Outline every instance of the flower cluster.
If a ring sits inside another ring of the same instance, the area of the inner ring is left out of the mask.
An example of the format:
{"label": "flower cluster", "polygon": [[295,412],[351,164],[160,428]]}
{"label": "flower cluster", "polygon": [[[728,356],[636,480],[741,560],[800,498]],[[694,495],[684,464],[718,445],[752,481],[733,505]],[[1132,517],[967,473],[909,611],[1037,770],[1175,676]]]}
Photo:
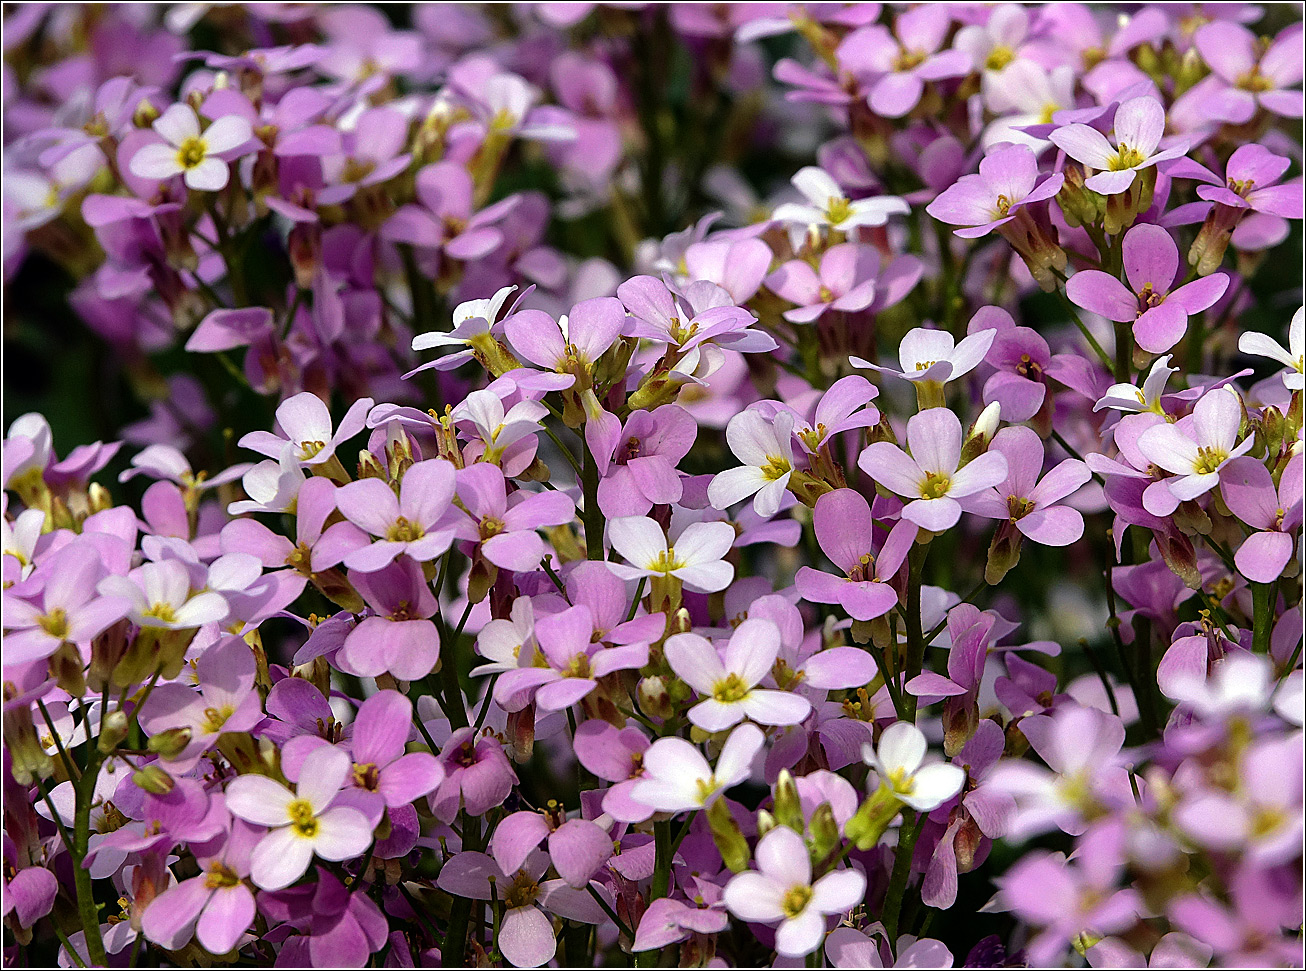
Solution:
{"label": "flower cluster", "polygon": [[40,346],[51,292],[135,405],[65,428],[80,402],[46,400],[10,422],[3,444],[4,959],[13,965],[507,966],[1286,966],[1301,965],[1303,366],[1300,254],[1302,25],[1288,5],[578,4],[504,5],[18,5],[6,13],[4,267],[13,333]]}

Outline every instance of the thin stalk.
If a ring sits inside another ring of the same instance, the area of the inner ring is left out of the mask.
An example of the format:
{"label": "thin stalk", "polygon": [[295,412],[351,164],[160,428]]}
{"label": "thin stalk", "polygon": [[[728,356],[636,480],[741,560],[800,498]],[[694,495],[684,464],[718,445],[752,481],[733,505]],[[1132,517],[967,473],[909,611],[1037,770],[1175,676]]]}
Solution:
{"label": "thin stalk", "polygon": [[904,821],[899,831],[899,842],[895,852],[894,864],[885,900],[884,912],[882,918],[888,940],[895,946],[898,938],[898,929],[899,919],[910,873],[910,865],[916,843],[927,815],[921,812],[910,826]]}
{"label": "thin stalk", "polygon": [[1273,612],[1275,585],[1271,583],[1252,583],[1253,603],[1253,653],[1269,655],[1270,645],[1273,622]]}
{"label": "thin stalk", "polygon": [[[912,549],[909,555],[908,597],[905,618],[907,641],[907,667],[905,673],[904,685],[921,673],[926,646],[922,630],[921,592],[924,563],[928,555],[928,545],[918,543]],[[903,700],[903,708],[907,721],[914,723],[917,709],[917,699],[914,695],[906,694]]]}
{"label": "thin stalk", "polygon": [[603,547],[604,517],[598,503],[597,496],[599,477],[596,463],[587,443],[584,443],[582,469],[581,475],[584,506],[583,517],[585,532],[587,559],[601,561],[605,559]]}

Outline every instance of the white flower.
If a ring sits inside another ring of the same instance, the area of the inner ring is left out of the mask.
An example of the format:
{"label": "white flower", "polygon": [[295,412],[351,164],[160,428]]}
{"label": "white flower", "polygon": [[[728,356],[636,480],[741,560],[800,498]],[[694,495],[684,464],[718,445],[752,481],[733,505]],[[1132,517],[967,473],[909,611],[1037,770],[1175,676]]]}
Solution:
{"label": "white flower", "polygon": [[1288,369],[1283,375],[1284,384],[1289,390],[1300,391],[1306,383],[1306,376],[1303,372],[1306,364],[1306,340],[1303,333],[1306,308],[1299,308],[1292,318],[1289,329],[1289,349],[1285,348],[1266,334],[1255,332],[1245,332],[1239,337],[1238,349],[1245,354],[1265,357],[1282,363]]}
{"label": "white flower", "polygon": [[1154,361],[1141,389],[1131,383],[1121,383],[1111,386],[1094,407],[1094,412],[1107,408],[1128,412],[1137,412],[1148,411],[1165,415],[1160,400],[1170,376],[1180,369],[1168,366],[1172,356],[1167,354]]}
{"label": "white flower", "polygon": [[166,141],[145,146],[134,155],[130,164],[131,171],[142,178],[165,179],[181,174],[189,189],[215,191],[225,187],[229,177],[228,163],[218,156],[241,147],[253,137],[249,122],[239,116],[229,115],[215,121],[201,133],[199,118],[193,109],[184,104],[175,104],[166,110],[153,124],[153,129]]}
{"label": "white flower", "polygon": [[875,769],[881,781],[900,800],[917,811],[930,812],[960,792],[965,780],[965,772],[960,767],[944,762],[924,763],[928,745],[923,733],[909,722],[896,722],[882,733],[877,751],[867,744],[863,749],[863,760]]}
{"label": "white flower", "polygon": [[656,811],[673,813],[706,807],[724,791],[748,778],[753,760],[765,740],[758,726],[745,723],[734,730],[724,744],[714,770],[696,746],[679,737],[664,737],[654,742],[644,754],[642,779],[631,789],[631,798]]}
{"label": "white flower", "polygon": [[796,958],[815,952],[825,936],[827,915],[846,913],[862,902],[866,884],[864,876],[855,869],[839,869],[826,874],[813,883],[809,853],[802,837],[787,826],[778,826],[767,833],[758,843],[755,854],[759,870],[735,874],[725,888],[722,900],[733,914],[745,921],[777,925],[775,939],[776,952],[783,957]]}
{"label": "white flower", "polygon": [[273,828],[254,848],[251,857],[251,880],[263,890],[278,890],[290,885],[306,871],[314,855],[333,862],[351,859],[366,849],[372,839],[372,829],[363,813],[352,807],[332,805],[352,767],[349,757],[343,750],[323,745],[304,759],[295,793],[268,777],[251,774],[243,775],[232,781],[226,789],[226,806],[235,815],[252,823]]}
{"label": "white flower", "polygon": [[722,522],[701,522],[688,525],[673,544],[669,544],[661,527],[651,518],[640,516],[618,518],[609,522],[608,530],[612,548],[626,559],[629,565],[609,564],[609,569],[623,579],[638,579],[642,577],[675,577],[693,590],[710,593],[725,589],[733,579],[734,567],[723,559],[733,545],[736,534],[732,525]]}
{"label": "white flower", "polygon": [[303,467],[296,457],[297,445],[288,441],[283,444],[279,459],[259,462],[247,471],[242,478],[242,487],[249,499],[234,502],[228,505],[228,515],[235,516],[253,512],[285,513],[293,511],[299,490],[306,478]]}
{"label": "white flower", "polygon": [[145,563],[126,576],[109,576],[100,581],[97,590],[103,596],[121,597],[132,605],[128,617],[138,626],[179,630],[197,628],[209,623],[223,620],[228,614],[228,603],[219,593],[208,591],[191,595],[190,575],[186,565],[178,558]]}
{"label": "white flower", "polygon": [[696,691],[702,700],[687,713],[691,723],[710,732],[722,731],[747,718],[764,725],[798,725],[809,713],[812,707],[806,699],[786,691],[757,688],[758,684],[770,673],[780,650],[780,630],[772,620],[759,618],[745,619],[732,634],[723,659],[711,642],[696,634],[682,633],[669,638],[664,646],[665,656],[673,671]]}
{"label": "white flower", "polygon": [[779,412],[771,423],[758,411],[749,409],[735,415],[728,423],[726,437],[732,452],[745,465],[718,473],[709,486],[708,497],[714,508],[723,509],[756,493],[754,508],[759,517],[769,518],[777,513],[793,471],[792,433],[794,420],[789,412]]}
{"label": "white flower", "polygon": [[897,375],[912,382],[935,382],[941,385],[968,373],[982,362],[998,332],[995,328],[981,330],[964,338],[958,344],[948,331],[917,327],[911,330],[903,337],[899,349],[900,370],[881,366],[858,357],[849,358],[854,367],[871,369]]}
{"label": "white flower", "polygon": [[783,203],[773,212],[773,220],[809,226],[825,226],[844,231],[860,226],[883,226],[891,215],[909,213],[909,206],[902,198],[887,196],[850,201],[833,177],[820,168],[810,166],[802,168],[791,181],[809,202],[805,205],[800,203]]}

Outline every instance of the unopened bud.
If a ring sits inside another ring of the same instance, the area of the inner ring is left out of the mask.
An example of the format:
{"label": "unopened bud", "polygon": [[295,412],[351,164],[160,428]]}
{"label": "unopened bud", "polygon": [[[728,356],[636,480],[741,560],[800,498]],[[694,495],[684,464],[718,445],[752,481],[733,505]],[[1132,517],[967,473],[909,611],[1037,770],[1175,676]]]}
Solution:
{"label": "unopened bud", "polygon": [[779,824],[783,825],[801,834],[805,828],[805,822],[799,794],[792,774],[786,769],[781,769],[774,787],[773,812]]}
{"label": "unopened bud", "polygon": [[134,772],[132,777],[135,784],[146,792],[156,795],[164,795],[172,791],[175,786],[175,782],[169,774],[157,765],[150,764]]}
{"label": "unopened bud", "polygon": [[971,427],[963,444],[962,453],[960,462],[962,466],[986,451],[998,429],[1000,423],[1001,411],[1000,402],[994,401],[986,406]]}
{"label": "unopened bud", "polygon": [[664,680],[658,676],[642,678],[637,687],[637,693],[640,709],[648,716],[661,719],[669,719],[675,715],[675,707],[672,702]]}
{"label": "unopened bud", "polygon": [[129,722],[126,713],[119,709],[105,715],[97,744],[98,751],[103,754],[109,754],[116,750],[119,744],[125,740],[129,732]]}
{"label": "unopened bud", "polygon": [[841,844],[840,829],[830,804],[826,802],[816,808],[809,823],[809,830],[812,837],[814,854],[817,860],[827,859]]}
{"label": "unopened bud", "polygon": [[166,730],[152,735],[147,742],[147,750],[157,754],[164,759],[176,759],[188,746],[192,737],[192,730],[188,727],[179,727]]}
{"label": "unopened bud", "polygon": [[747,842],[725,799],[717,799],[707,811],[709,825],[713,840],[726,866],[733,872],[738,873],[748,869],[751,856]]}
{"label": "unopened bud", "polygon": [[902,804],[888,787],[882,785],[864,801],[854,815],[844,826],[845,835],[861,851],[869,850],[877,844],[891,823],[899,814]]}
{"label": "unopened bud", "polygon": [[132,123],[136,128],[148,128],[160,117],[160,113],[148,99],[142,99],[133,112]]}

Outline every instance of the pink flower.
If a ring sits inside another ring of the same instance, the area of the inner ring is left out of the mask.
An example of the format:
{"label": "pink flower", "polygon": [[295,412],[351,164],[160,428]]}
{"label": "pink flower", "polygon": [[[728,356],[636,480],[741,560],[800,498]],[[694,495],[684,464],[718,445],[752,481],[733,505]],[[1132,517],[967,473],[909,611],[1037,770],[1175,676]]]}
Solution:
{"label": "pink flower", "polygon": [[542,711],[557,711],[570,708],[597,687],[598,679],[619,670],[643,667],[648,661],[648,643],[636,643],[610,648],[593,643],[594,623],[590,609],[582,604],[536,619],[534,633],[542,666],[538,663],[505,671],[495,686],[494,695],[497,702],[508,711],[519,710],[533,700]]}
{"label": "pink flower", "polygon": [[1240,396],[1231,388],[1218,388],[1204,394],[1193,408],[1193,412],[1173,424],[1161,423],[1148,428],[1138,439],[1138,448],[1148,460],[1174,476],[1147,486],[1142,502],[1149,513],[1159,516],[1170,515],[1180,502],[1196,499],[1216,486],[1220,480],[1220,471],[1226,463],[1251,450],[1255,436],[1249,435],[1240,443],[1237,438],[1241,426],[1243,410]]}
{"label": "pink flower", "polygon": [[777,294],[798,307],[784,312],[785,319],[795,323],[809,323],[818,319],[828,311],[853,312],[864,310],[874,301],[876,279],[879,268],[879,254],[871,247],[853,243],[845,243],[831,247],[822,256],[818,271],[804,260],[791,260],[774,271],[766,280],[767,286]]}
{"label": "pink flower", "polygon": [[1079,271],[1067,283],[1067,297],[1077,305],[1114,321],[1133,322],[1133,333],[1140,347],[1152,353],[1162,353],[1169,350],[1182,339],[1187,330],[1188,317],[1211,308],[1224,294],[1229,282],[1227,274],[1215,273],[1195,280],[1172,290],[1180,269],[1178,248],[1168,231],[1156,225],[1140,224],[1127,231],[1123,244],[1124,267],[1129,288],[1109,273],[1090,269]]}
{"label": "pink flower", "polygon": [[1006,478],[994,488],[986,489],[963,500],[962,505],[967,512],[998,520],[1007,520],[1022,534],[1039,543],[1050,546],[1065,546],[1075,542],[1082,536],[1084,528],[1083,516],[1076,509],[1057,504],[1088,482],[1092,474],[1083,461],[1067,458],[1039,479],[1044,462],[1044,445],[1037,433],[1025,426],[1009,426],[998,431],[990,444],[990,452],[997,452],[1006,458],[1008,472]]}
{"label": "pink flower", "polygon": [[1086,188],[1105,195],[1121,193],[1129,189],[1138,173],[1163,161],[1183,156],[1189,147],[1185,141],[1165,150],[1157,151],[1165,131],[1166,115],[1161,103],[1151,96],[1141,96],[1125,101],[1117,108],[1114,121],[1114,145],[1100,132],[1086,124],[1071,124],[1053,131],[1049,137],[1056,146],[1097,173],[1085,180]]}
{"label": "pink flower", "polygon": [[[458,538],[478,544],[479,554],[497,567],[516,572],[528,572],[537,568],[546,551],[545,543],[536,532],[539,527],[560,525],[571,521],[575,514],[575,504],[567,495],[554,491],[531,493],[519,490],[508,496],[503,472],[496,466],[482,461],[457,472],[457,493],[466,516],[456,516],[454,529]],[[413,466],[405,476],[406,480],[418,466]]]}
{"label": "pink flower", "polygon": [[901,515],[922,528],[938,532],[951,528],[960,518],[962,507],[958,501],[999,483],[1007,476],[1006,457],[995,451],[986,452],[959,468],[962,442],[962,429],[959,419],[947,408],[932,408],[912,416],[907,425],[907,439],[911,455],[889,442],[873,442],[861,453],[858,467],[877,482],[908,501]]}
{"label": "pink flower", "polygon": [[916,537],[915,524],[907,520],[897,522],[887,538],[876,541],[870,506],[860,494],[850,489],[839,489],[821,496],[813,511],[813,525],[821,550],[846,575],[843,579],[805,566],[800,568],[796,577],[797,592],[806,600],[816,603],[840,604],[855,620],[867,621],[883,615],[897,606],[898,594],[889,582],[896,575]]}
{"label": "pink flower", "polygon": [[1275,487],[1272,476],[1260,460],[1244,456],[1228,462],[1220,471],[1220,491],[1225,503],[1238,518],[1257,531],[1243,541],[1235,553],[1235,564],[1243,575],[1252,581],[1269,583],[1277,580],[1292,557],[1294,538],[1299,532],[1302,520],[1303,498],[1303,455],[1299,453],[1291,458],[1282,472],[1279,487]]}
{"label": "pink flower", "polygon": [[333,457],[337,448],[364,428],[367,414],[373,406],[372,398],[361,398],[352,405],[338,427],[334,429],[329,410],[321,398],[309,392],[302,392],[282,402],[276,410],[277,424],[283,430],[281,435],[259,431],[249,433],[240,439],[239,445],[275,459],[281,455],[283,445],[288,441],[295,445],[294,458],[305,466],[321,465]]}
{"label": "pink flower", "polygon": [[370,477],[342,486],[336,494],[336,506],[349,521],[379,539],[371,544],[349,552],[344,558],[346,567],[366,572],[380,570],[402,554],[421,562],[431,560],[443,554],[453,541],[454,532],[449,516],[455,488],[455,467],[445,459],[431,459],[411,465],[404,474],[396,497],[394,489],[382,479]]}
{"label": "pink flower", "polygon": [[510,875],[504,873],[490,856],[477,852],[461,852],[444,863],[436,884],[447,893],[478,900],[497,899],[504,902],[502,922],[496,942],[505,959],[516,967],[533,968],[546,964],[555,954],[557,943],[549,913],[555,913],[570,920],[591,924],[603,924],[609,919],[586,891],[573,889],[560,879],[541,880],[549,865],[549,857],[537,850],[527,856],[520,869]]}

